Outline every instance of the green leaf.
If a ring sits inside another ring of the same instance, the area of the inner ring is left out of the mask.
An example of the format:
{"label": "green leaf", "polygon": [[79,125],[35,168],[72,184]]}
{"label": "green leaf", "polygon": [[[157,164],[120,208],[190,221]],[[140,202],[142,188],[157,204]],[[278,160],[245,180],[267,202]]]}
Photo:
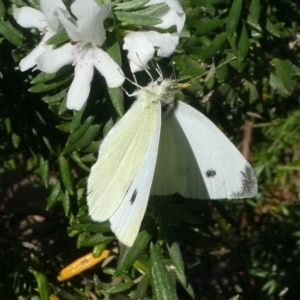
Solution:
{"label": "green leaf", "polygon": [[182,255],[179,246],[180,245],[176,242],[174,241],[170,243],[167,243],[167,246],[170,257],[172,261],[177,270],[183,274],[184,274],[184,265]]}
{"label": "green leaf", "polygon": [[275,66],[276,74],[281,82],[282,84],[288,92],[290,94],[291,94],[295,87],[295,82],[292,76],[294,76],[294,72],[292,62],[291,64],[290,60],[283,60],[275,58],[273,61],[273,62]]}
{"label": "green leaf", "polygon": [[46,209],[48,210],[52,208],[55,203],[57,202],[59,195],[61,191],[61,186],[59,181],[58,180],[52,189],[50,194],[48,198],[47,199],[47,205]]}
{"label": "green leaf", "polygon": [[195,36],[198,36],[205,35],[211,32],[215,29],[221,27],[221,26],[225,21],[224,19],[220,19],[220,15],[209,20],[203,20],[195,19],[195,26],[197,26],[197,30],[195,32]]}
{"label": "green leaf", "polygon": [[[81,160],[81,158],[79,154],[77,154],[79,153],[74,151],[71,155],[70,153],[70,156],[77,165],[84,170],[88,172],[90,172],[90,168],[85,165]],[[77,188],[77,185],[76,186]]]}
{"label": "green leaf", "polygon": [[67,191],[72,195],[74,194],[74,190],[71,173],[68,161],[63,155],[60,155],[58,160],[59,164],[60,174],[62,181]]}
{"label": "green leaf", "polygon": [[114,9],[115,10],[130,10],[137,9],[144,6],[145,4],[149,2],[149,0],[132,0],[134,1],[130,1],[123,3],[117,3]]}
{"label": "green leaf", "polygon": [[138,284],[136,289],[135,290],[132,297],[132,300],[137,300],[144,299],[147,293],[148,288],[150,280],[150,272],[146,272],[148,273],[145,273],[141,280]]}
{"label": "green leaf", "polygon": [[135,283],[133,282],[122,282],[124,283],[120,283],[111,287],[106,290],[106,293],[111,294],[118,294],[123,292],[131,288]]}
{"label": "green leaf", "polygon": [[79,224],[74,224],[68,227],[69,232],[70,231],[87,232],[94,232],[101,233],[110,232],[110,225],[108,221],[104,221],[106,222],[97,223]]}
{"label": "green leaf", "polygon": [[105,236],[101,233],[97,233],[80,241],[79,244],[82,247],[93,247],[100,244],[107,243],[111,241],[116,239],[115,237],[111,236]]}
{"label": "green leaf", "polygon": [[250,45],[250,42],[248,38],[247,29],[245,25],[245,23],[242,28],[241,34],[239,38],[238,47],[238,58],[240,62],[244,60],[246,57],[248,53]]}
{"label": "green leaf", "polygon": [[46,188],[48,188],[49,180],[49,161],[47,160],[45,160],[41,157],[40,159],[38,171],[37,173],[41,176],[42,180],[43,183]]}
{"label": "green leaf", "polygon": [[18,148],[21,142],[21,137],[15,133],[13,133],[11,139],[12,137],[12,141],[14,148]]}
{"label": "green leaf", "polygon": [[161,23],[163,22],[159,19],[154,17],[148,16],[143,16],[130,13],[126,12],[115,12],[116,17],[118,20],[127,24],[131,24],[141,26],[153,26]]}
{"label": "green leaf", "polygon": [[0,20],[0,34],[4,36],[7,40],[16,46],[18,46],[22,45],[23,37],[23,35],[18,30],[13,27],[9,21],[6,21]]}
{"label": "green leaf", "polygon": [[124,94],[121,88],[108,88],[108,92],[112,103],[116,111],[119,116],[123,116],[124,114]]}
{"label": "green leaf", "polygon": [[258,23],[260,15],[261,9],[260,0],[252,0],[249,9],[249,21],[250,19],[252,23]]}
{"label": "green leaf", "polygon": [[123,251],[119,260],[115,275],[117,276],[124,272],[132,266],[133,264],[139,257],[143,251],[147,246],[151,240],[154,230],[154,224],[150,223],[144,230],[139,233],[137,238],[132,247],[125,247]]}
{"label": "green leaf", "polygon": [[[66,96],[67,90],[68,89],[65,89],[60,92],[52,96],[50,96],[48,95],[43,97],[42,100],[46,103],[50,105],[58,103]],[[57,126],[59,126],[58,124]]]}
{"label": "green leaf", "polygon": [[231,36],[235,34],[238,23],[240,19],[240,17],[242,6],[243,1],[241,0],[234,0],[229,12],[229,14],[227,20],[227,24],[226,31],[229,36]]}
{"label": "green leaf", "polygon": [[69,37],[65,29],[62,29],[50,38],[47,40],[46,45],[55,45],[63,43],[67,41],[69,41]]}
{"label": "green leaf", "polygon": [[63,123],[55,126],[57,129],[63,132],[68,132],[68,134],[71,130],[71,122],[66,122],[68,123]]}
{"label": "green leaf", "polygon": [[[66,146],[69,146],[79,141],[83,136],[91,125],[95,117],[96,116],[89,116],[80,127],[79,127],[73,131],[66,142]],[[81,120],[81,116],[80,114],[80,118]]]}
{"label": "green leaf", "polygon": [[4,18],[6,13],[5,7],[3,2],[4,1],[0,0],[0,19]]}
{"label": "green leaf", "polygon": [[155,14],[156,14],[160,13],[169,7],[168,6],[166,3],[160,3],[152,5],[151,5],[144,9],[133,12],[131,14],[135,15],[146,16],[151,16]]}
{"label": "green leaf", "polygon": [[63,149],[63,153],[66,154],[70,153],[74,151],[79,151],[88,147],[93,142],[95,138],[99,133],[101,126],[102,125],[91,125],[85,132],[81,137],[79,140],[72,144],[67,146]]}
{"label": "green leaf", "polygon": [[[52,90],[68,82],[72,79],[73,75],[73,71],[74,70],[70,69],[69,70],[58,76],[54,78],[43,83],[36,84],[36,85],[28,89],[30,90],[27,91],[34,93],[43,93],[43,92]],[[49,77],[53,75],[54,74],[49,74],[48,73]]]}
{"label": "green leaf", "polygon": [[178,299],[176,292],[176,289],[170,274],[167,270],[164,264],[163,259],[160,252],[161,252],[160,246],[158,245],[151,245],[150,250],[150,279],[152,287],[152,291],[154,300],[174,300]]}
{"label": "green leaf", "polygon": [[70,212],[71,204],[70,194],[67,189],[66,191],[65,189],[64,197],[62,199],[62,203],[65,215],[65,216],[69,216]]}
{"label": "green leaf", "polygon": [[221,48],[224,44],[226,40],[227,34],[225,33],[220,33],[220,34],[216,36],[214,40],[210,43],[210,45],[204,48],[201,54],[202,54],[202,56],[203,60],[207,60],[211,58],[217,54],[217,52],[219,52]]}
{"label": "green leaf", "polygon": [[30,257],[31,261],[31,271],[35,278],[37,283],[37,291],[39,292],[40,298],[42,300],[48,300],[49,298],[49,286],[47,278],[44,271],[43,270],[41,263],[39,259],[35,254],[31,253]]}

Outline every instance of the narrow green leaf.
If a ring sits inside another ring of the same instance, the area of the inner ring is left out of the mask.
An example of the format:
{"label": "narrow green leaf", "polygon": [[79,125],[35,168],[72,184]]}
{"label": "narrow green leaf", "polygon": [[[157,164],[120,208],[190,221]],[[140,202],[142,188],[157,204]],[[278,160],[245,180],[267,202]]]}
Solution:
{"label": "narrow green leaf", "polygon": [[10,118],[6,117],[4,120],[4,122],[7,133],[11,133],[11,123]]}
{"label": "narrow green leaf", "polygon": [[90,232],[94,232],[101,233],[110,232],[110,225],[108,221],[104,221],[106,222],[97,223],[79,224],[74,224],[68,227],[68,230],[71,231]]}
{"label": "narrow green leaf", "polygon": [[226,40],[227,34],[225,33],[220,33],[220,34],[216,36],[214,40],[211,42],[209,46],[205,47],[204,51],[202,52],[202,56],[203,60],[206,60],[213,57],[214,56],[219,52],[221,48],[224,44]]}
{"label": "narrow green leaf", "polygon": [[40,158],[40,162],[39,171],[40,171],[39,173],[42,179],[42,181],[45,187],[48,188],[49,182],[49,161],[42,158]]}
{"label": "narrow green leaf", "polygon": [[127,24],[130,24],[142,26],[153,26],[162,23],[162,21],[158,18],[153,17],[149,16],[145,16],[137,15],[131,13],[125,12],[115,12],[116,17],[118,20]]}
{"label": "narrow green leaf", "polygon": [[116,111],[119,116],[123,116],[124,114],[124,94],[121,88],[108,88],[108,92],[112,103]]}
{"label": "narrow green leaf", "polygon": [[80,155],[78,154],[79,153],[74,151],[71,155],[70,153],[70,156],[73,160],[80,168],[88,172],[90,172],[90,168],[85,165],[81,160]]}
{"label": "narrow green leaf", "polygon": [[120,283],[111,287],[106,290],[106,293],[111,294],[118,294],[123,292],[131,288],[135,283],[133,282],[122,282],[124,283]]}
{"label": "narrow green leaf", "polygon": [[66,96],[67,90],[68,89],[65,89],[60,92],[52,96],[50,96],[48,95],[43,97],[42,100],[46,103],[50,105],[58,103]]}
{"label": "narrow green leaf", "polygon": [[93,256],[94,257],[96,258],[99,257],[106,248],[107,244],[104,243],[104,244],[97,245],[93,247],[93,252],[92,250]]}
{"label": "narrow green leaf", "polygon": [[91,125],[95,117],[96,116],[89,116],[84,122],[78,129],[73,131],[66,142],[66,146],[67,146],[71,145],[75,143],[84,135],[87,130]]}
{"label": "narrow green leaf", "polygon": [[61,191],[61,186],[59,181],[58,180],[52,189],[50,194],[48,198],[47,199],[47,205],[46,209],[48,210],[52,208],[57,201],[60,193]]}
{"label": "narrow green leaf", "polygon": [[288,94],[290,95],[293,91],[295,89],[296,83],[292,76],[294,76],[294,72],[292,64],[289,59],[283,60],[275,58],[273,61],[275,66],[276,74],[278,78],[281,82]]}
{"label": "narrow green leaf", "polygon": [[48,300],[49,298],[49,286],[48,281],[39,259],[35,254],[31,253],[30,257],[31,259],[31,271],[33,274],[36,280],[37,284],[37,289],[39,293],[40,297],[41,300]]}
{"label": "narrow green leaf", "polygon": [[51,84],[38,84],[28,89],[29,92],[34,93],[41,93],[52,90],[70,81],[71,77],[71,76],[62,80],[59,80],[59,79],[55,82]]}
{"label": "narrow green leaf", "polygon": [[72,195],[74,194],[74,190],[71,173],[68,161],[63,155],[60,155],[58,160],[59,164],[60,174],[62,181],[67,191]]}
{"label": "narrow green leaf", "polygon": [[184,265],[182,255],[179,246],[180,245],[176,242],[174,241],[170,243],[167,243],[167,246],[170,257],[172,261],[177,270],[183,274],[184,274]]}
{"label": "narrow green leaf", "polygon": [[145,273],[141,280],[138,284],[136,289],[135,290],[132,297],[132,300],[137,300],[144,299],[147,293],[148,288],[150,280],[150,272],[146,272],[148,273]]}
{"label": "narrow green leaf", "polygon": [[115,240],[115,237],[111,236],[105,236],[101,233],[98,233],[91,236],[80,241],[79,245],[82,247],[93,247],[100,244],[107,243],[113,240]]}
{"label": "narrow green leaf", "polygon": [[14,147],[14,148],[18,148],[21,142],[21,137],[15,133],[13,133],[12,136],[12,143]]}
{"label": "narrow green leaf", "polygon": [[199,36],[208,34],[209,33],[215,29],[220,27],[225,21],[225,19],[220,19],[220,16],[216,16],[218,17],[215,17],[210,20],[204,20],[202,21],[198,19],[195,21],[200,24],[195,25],[197,26],[197,30],[195,32],[195,36]]}
{"label": "narrow green leaf", "polygon": [[53,80],[58,77],[69,71],[69,74],[73,73],[73,70],[69,64],[68,66],[61,67],[61,69],[54,73],[50,73],[40,72],[36,77],[32,79],[30,83],[32,84],[36,84],[43,83]]}
{"label": "narrow green leaf", "polygon": [[248,38],[247,29],[245,25],[245,23],[242,28],[241,34],[239,38],[238,45],[238,59],[240,62],[244,60],[246,57],[248,53],[250,45],[250,42]]}
{"label": "narrow green leaf", "polygon": [[82,137],[76,142],[70,145],[65,147],[63,151],[64,154],[70,153],[74,151],[79,151],[86,148],[93,142],[95,138],[99,133],[101,126],[102,125],[91,125],[86,131]]}
{"label": "narrow green leaf", "polygon": [[242,6],[243,1],[241,0],[234,0],[229,12],[229,14],[227,20],[226,33],[230,36],[234,35],[236,33],[236,29],[238,24],[240,20],[240,17]]}
{"label": "narrow green leaf", "polygon": [[0,17],[1,19],[5,17],[6,12],[4,4],[2,0],[0,0]]}
{"label": "narrow green leaf", "polygon": [[65,215],[65,216],[69,216],[70,212],[71,204],[70,193],[66,190],[65,189],[64,197],[62,199],[62,203]]}
{"label": "narrow green leaf", "polygon": [[152,287],[153,296],[154,300],[174,300],[178,299],[176,293],[176,289],[170,274],[167,270],[164,264],[163,259],[160,252],[160,247],[157,243],[157,245],[151,245],[150,250],[150,279]]}
{"label": "narrow green leaf", "polygon": [[71,130],[71,122],[66,122],[68,123],[63,123],[55,126],[57,129],[63,132],[68,132],[68,134]]}
{"label": "narrow green leaf", "polygon": [[52,90],[70,81],[72,81],[71,80],[73,76],[73,72],[70,68],[70,71],[68,71],[61,75],[57,77],[56,77],[50,81],[48,81],[44,83],[40,83],[28,89],[29,92],[36,93],[43,93],[43,92]]}
{"label": "narrow green leaf", "polygon": [[117,276],[129,269],[138,258],[149,243],[150,242],[153,235],[154,229],[154,224],[150,223],[146,228],[139,233],[137,238],[132,247],[125,247],[118,262],[118,265],[116,269],[116,273],[115,275]]}
{"label": "narrow green leaf", "polygon": [[63,29],[58,32],[50,38],[47,40],[46,45],[56,45],[64,42],[69,40],[69,37],[65,29]]}
{"label": "narrow green leaf", "polygon": [[152,15],[161,13],[163,11],[168,8],[168,5],[165,3],[159,3],[147,7],[147,8],[130,13],[134,15],[147,16],[152,16]]}
{"label": "narrow green leaf", "polygon": [[132,0],[134,1],[130,1],[123,3],[117,3],[114,9],[115,10],[126,10],[126,11],[130,10],[137,9],[144,6],[145,4],[149,2],[149,0]]}
{"label": "narrow green leaf", "polygon": [[256,23],[258,23],[260,15],[261,8],[260,1],[260,0],[252,0],[249,9],[249,19],[251,19],[251,22]]}
{"label": "narrow green leaf", "polygon": [[13,27],[9,21],[6,21],[0,20],[0,34],[4,36],[8,41],[17,46],[18,46],[22,45],[23,37],[23,35],[18,30]]}

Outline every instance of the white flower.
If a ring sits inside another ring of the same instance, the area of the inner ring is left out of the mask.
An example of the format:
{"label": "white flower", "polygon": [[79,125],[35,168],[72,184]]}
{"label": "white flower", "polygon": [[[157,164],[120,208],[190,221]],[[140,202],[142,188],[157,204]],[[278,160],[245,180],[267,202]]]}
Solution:
{"label": "white flower", "polygon": [[116,62],[104,51],[100,48],[105,41],[106,35],[103,22],[111,8],[107,5],[99,6],[92,0],[76,0],[71,6],[71,10],[77,21],[73,19],[67,10],[58,9],[56,15],[65,28],[71,40],[71,42],[49,52],[45,53],[38,57],[37,62],[37,68],[42,71],[49,73],[54,73],[64,66],[72,63],[75,67],[75,77],[68,92],[67,101],[67,108],[77,110],[81,109],[88,97],[90,90],[90,86],[94,70],[94,66],[104,76],[109,87],[119,87],[124,81],[124,77],[120,68]]}
{"label": "white flower", "polygon": [[[175,50],[178,44],[179,40],[178,34],[160,33],[153,31],[145,32],[147,31],[140,31],[138,32],[130,32],[125,36],[123,49],[128,50],[128,54],[127,56],[130,62],[130,68],[133,73],[148,68],[147,63],[151,60],[154,55],[156,49],[158,57],[169,57]],[[185,20],[185,14],[178,0],[151,0],[145,5],[148,6],[160,3],[165,3],[169,6],[165,10],[153,16],[162,20],[162,23],[154,26],[158,28],[165,29],[175,25],[177,29],[177,33],[181,32],[183,28]]]}
{"label": "white flower", "polygon": [[165,3],[169,6],[165,10],[153,16],[162,20],[162,24],[161,22],[160,24],[153,26],[159,28],[166,29],[174,25],[176,25],[178,34],[182,31],[185,21],[186,17],[181,5],[179,1],[177,0],[151,0],[145,5],[148,6],[160,3]]}
{"label": "white flower", "polygon": [[162,34],[155,31],[150,31],[148,32],[131,32],[125,36],[123,49],[128,50],[128,54],[127,56],[129,60],[131,70],[133,73],[142,70],[144,70],[147,65],[147,63],[151,60],[155,53],[155,49],[157,48],[157,55],[161,57],[169,57],[174,51],[179,41],[179,36],[166,33]]}
{"label": "white flower", "polygon": [[41,11],[37,10],[30,7],[24,7],[15,9],[13,15],[17,23],[21,26],[25,28],[35,28],[41,31],[44,35],[39,45],[30,53],[26,57],[21,60],[19,65],[21,71],[25,71],[35,66],[36,64],[36,58],[40,55],[52,49],[54,47],[49,45],[45,45],[46,41],[56,33],[62,28],[57,18],[54,14],[55,8],[65,8],[65,6],[61,0],[40,0],[40,5]]}

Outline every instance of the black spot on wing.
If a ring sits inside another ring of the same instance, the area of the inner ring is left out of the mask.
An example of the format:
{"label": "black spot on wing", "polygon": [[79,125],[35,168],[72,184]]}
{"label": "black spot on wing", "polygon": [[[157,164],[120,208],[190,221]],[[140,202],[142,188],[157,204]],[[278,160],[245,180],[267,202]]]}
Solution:
{"label": "black spot on wing", "polygon": [[217,174],[215,170],[210,169],[205,172],[207,178],[214,178],[216,175]]}
{"label": "black spot on wing", "polygon": [[137,194],[137,190],[135,189],[130,199],[131,206],[133,204],[136,198]]}
{"label": "black spot on wing", "polygon": [[242,171],[240,171],[241,175],[241,179],[242,185],[241,190],[231,195],[231,198],[244,198],[253,197],[256,195],[257,191],[257,182],[255,174],[253,170],[250,166],[251,165],[246,165]]}

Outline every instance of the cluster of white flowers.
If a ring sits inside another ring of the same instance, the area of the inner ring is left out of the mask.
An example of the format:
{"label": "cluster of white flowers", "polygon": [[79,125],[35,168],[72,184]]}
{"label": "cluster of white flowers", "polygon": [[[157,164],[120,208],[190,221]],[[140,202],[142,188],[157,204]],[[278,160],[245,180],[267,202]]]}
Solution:
{"label": "cluster of white flowers", "polygon": [[[104,77],[109,87],[118,87],[122,85],[125,79],[120,66],[100,47],[105,43],[106,33],[103,23],[112,8],[107,4],[100,6],[93,0],[75,0],[70,7],[72,14],[77,18],[74,19],[61,0],[40,0],[40,11],[29,7],[22,7],[14,11],[14,17],[20,26],[27,28],[35,28],[41,31],[44,35],[39,45],[19,63],[21,71],[25,71],[31,68],[37,69],[47,73],[54,73],[64,66],[70,64],[75,66],[75,75],[67,96],[67,108],[71,109],[80,110],[89,96],[91,82],[95,67]],[[156,31],[140,31],[127,33],[124,39],[123,49],[127,50],[132,72],[136,72],[145,69],[157,50],[157,55],[161,57],[168,57],[174,52],[179,40],[179,36],[185,21],[185,15],[178,0],[150,0],[145,6],[149,6],[160,3],[166,3],[168,8],[156,15],[162,22],[154,27],[165,29],[175,25],[178,33],[160,33]],[[46,44],[47,40],[64,28],[68,34],[71,41],[58,48]]]}

